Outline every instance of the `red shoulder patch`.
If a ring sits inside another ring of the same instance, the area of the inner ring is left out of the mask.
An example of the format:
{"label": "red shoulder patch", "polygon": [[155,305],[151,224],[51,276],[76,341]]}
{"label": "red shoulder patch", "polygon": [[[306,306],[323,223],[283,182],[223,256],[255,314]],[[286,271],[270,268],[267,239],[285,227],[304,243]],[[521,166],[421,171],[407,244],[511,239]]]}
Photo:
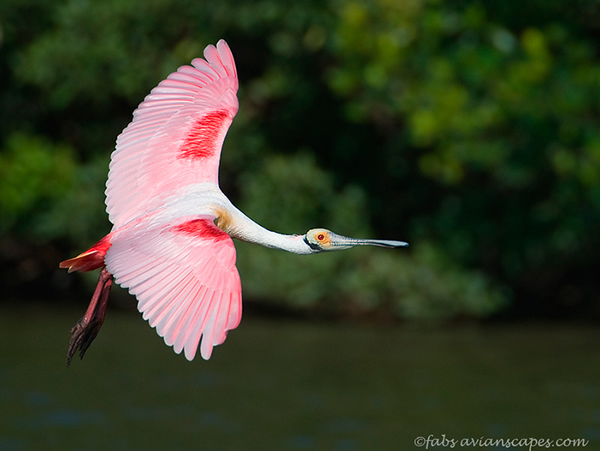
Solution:
{"label": "red shoulder patch", "polygon": [[220,133],[224,121],[229,118],[229,112],[226,110],[218,110],[210,113],[203,116],[193,125],[188,134],[186,139],[181,148],[178,158],[187,159],[202,159],[212,157],[216,151],[216,141]]}
{"label": "red shoulder patch", "polygon": [[228,234],[220,229],[209,219],[196,219],[188,221],[171,228],[172,231],[206,239],[213,239],[216,241],[220,241],[229,238]]}

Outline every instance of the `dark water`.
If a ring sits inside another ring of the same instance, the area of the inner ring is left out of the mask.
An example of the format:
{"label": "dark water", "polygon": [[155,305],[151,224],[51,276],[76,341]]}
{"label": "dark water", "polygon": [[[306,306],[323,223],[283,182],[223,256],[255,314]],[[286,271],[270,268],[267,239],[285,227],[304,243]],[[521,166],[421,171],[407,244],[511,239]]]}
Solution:
{"label": "dark water", "polygon": [[[75,360],[69,369],[64,362],[68,330],[83,312],[26,305],[20,308],[0,308],[0,450],[394,450],[417,449],[412,442],[419,436],[462,438],[583,438],[590,441],[586,449],[600,449],[600,329],[590,326],[530,325],[456,328],[441,330],[394,328],[379,329],[357,326],[259,320],[245,317],[223,346],[216,348],[209,363],[199,359],[191,363],[173,353],[137,315],[111,310],[101,333],[83,361]],[[474,447],[461,449],[504,449],[508,448]]]}

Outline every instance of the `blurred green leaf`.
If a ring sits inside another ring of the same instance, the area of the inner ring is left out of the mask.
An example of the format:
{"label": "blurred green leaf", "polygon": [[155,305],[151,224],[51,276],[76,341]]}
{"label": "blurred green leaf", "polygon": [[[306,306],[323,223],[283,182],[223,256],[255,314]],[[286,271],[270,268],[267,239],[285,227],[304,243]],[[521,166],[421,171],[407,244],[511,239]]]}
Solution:
{"label": "blurred green leaf", "polygon": [[[600,63],[596,44],[600,11],[597,0],[562,2],[532,0],[526,9],[516,2],[355,0],[261,0],[250,2],[227,0],[130,0],[41,2],[37,0],[7,0],[0,5],[0,72],[5,81],[0,89],[0,188],[1,232],[18,240],[39,239],[74,248],[91,244],[109,229],[103,205],[103,186],[115,137],[129,123],[133,109],[163,77],[200,54],[206,45],[224,37],[234,50],[240,79],[240,111],[227,138],[221,166],[222,189],[254,219],[278,231],[298,233],[319,225],[350,235],[374,235],[411,241],[410,255],[362,250],[305,258],[254,248],[239,260],[248,281],[244,289],[255,298],[281,299],[300,305],[343,304],[344,295],[359,309],[390,309],[402,317],[484,315],[500,307],[512,289],[518,304],[553,297],[566,308],[595,305],[594,282],[600,219]],[[281,268],[282,274],[263,287],[258,268]],[[561,290],[561,283],[578,289]]]}
{"label": "blurred green leaf", "polygon": [[17,133],[8,138],[0,156],[0,233],[5,232],[15,225],[19,220],[24,220],[28,213],[36,208],[45,209],[64,196],[73,188],[74,176],[76,168],[71,149],[63,145],[55,145],[44,138]]}

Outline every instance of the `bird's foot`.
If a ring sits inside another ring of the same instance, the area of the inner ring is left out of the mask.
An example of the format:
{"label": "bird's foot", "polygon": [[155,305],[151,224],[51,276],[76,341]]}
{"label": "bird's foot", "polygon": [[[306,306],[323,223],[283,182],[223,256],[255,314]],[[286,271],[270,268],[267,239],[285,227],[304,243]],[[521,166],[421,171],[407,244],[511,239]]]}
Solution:
{"label": "bird's foot", "polygon": [[70,365],[72,359],[75,353],[79,350],[79,354],[81,359],[97,335],[104,321],[108,299],[113,280],[112,276],[105,267],[100,274],[97,286],[89,306],[85,314],[70,331],[71,335],[67,355],[67,366]]}
{"label": "bird's foot", "polygon": [[97,335],[103,323],[104,318],[89,321],[86,317],[82,317],[70,331],[71,335],[67,355],[67,366],[70,365],[72,359],[75,353],[79,350],[79,355],[82,360],[85,353]]}

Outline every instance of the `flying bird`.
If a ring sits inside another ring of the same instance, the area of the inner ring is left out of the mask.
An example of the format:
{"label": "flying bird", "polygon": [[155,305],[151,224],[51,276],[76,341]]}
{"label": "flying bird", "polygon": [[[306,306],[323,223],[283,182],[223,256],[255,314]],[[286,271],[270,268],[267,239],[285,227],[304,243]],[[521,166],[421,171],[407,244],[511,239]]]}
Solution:
{"label": "flying bird", "polygon": [[223,343],[228,330],[238,327],[242,314],[241,283],[235,264],[236,254],[232,238],[299,254],[310,254],[366,245],[394,248],[408,245],[401,241],[347,238],[322,228],[312,229],[303,235],[284,235],[263,228],[235,207],[219,188],[218,175],[221,148],[227,131],[238,109],[238,80],[234,58],[226,41],[220,40],[216,46],[208,45],[204,51],[205,59],[195,58],[189,66],[182,66],[155,87],[134,112],[133,119],[118,137],[111,159],[106,191],[106,209],[113,226],[111,232],[85,252],[59,264],[70,272],[101,269],[97,286],[87,311],[72,329],[67,356],[67,365],[78,350],[81,359],[103,324],[110,289],[114,280],[137,298],[139,312],[176,353],[184,352],[186,359],[193,360],[200,345],[201,357],[210,359],[213,347]]}

